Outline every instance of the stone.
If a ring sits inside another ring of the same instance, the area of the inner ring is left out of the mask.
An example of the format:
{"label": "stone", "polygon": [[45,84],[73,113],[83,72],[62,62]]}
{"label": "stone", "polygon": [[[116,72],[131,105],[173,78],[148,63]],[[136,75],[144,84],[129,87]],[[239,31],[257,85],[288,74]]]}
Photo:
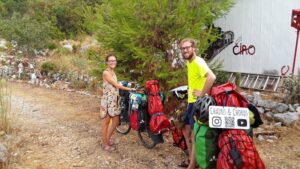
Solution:
{"label": "stone", "polygon": [[72,44],[68,43],[67,42],[64,46],[63,44],[63,48],[64,48],[72,52],[73,51],[73,47]]}
{"label": "stone", "polygon": [[291,112],[295,112],[296,111],[294,107],[292,107],[294,106],[290,104],[288,105],[289,109],[287,109]]}
{"label": "stone", "polygon": [[282,122],[278,122],[273,125],[276,127],[281,127],[282,126]]}
{"label": "stone", "polygon": [[272,110],[268,108],[266,108],[264,107],[265,112],[268,112]]}
{"label": "stone", "polygon": [[265,137],[268,139],[275,140],[279,139],[278,138],[278,137],[274,135],[270,135]]}
{"label": "stone", "polygon": [[6,147],[2,144],[0,144],[0,162],[5,163],[7,160],[7,151]]}
{"label": "stone", "polygon": [[263,107],[257,107],[258,110],[262,115],[265,111]]}
{"label": "stone", "polygon": [[252,95],[245,95],[246,98],[249,102],[254,104],[254,96]]}
{"label": "stone", "polygon": [[273,101],[269,100],[268,100],[266,101],[265,102],[265,106],[264,107],[266,108],[273,109],[277,107],[278,107],[277,103]]}
{"label": "stone", "polygon": [[267,112],[266,115],[270,117],[274,117],[274,113],[270,112]]}
{"label": "stone", "polygon": [[299,105],[296,109],[296,111],[300,113],[300,107]]}
{"label": "stone", "polygon": [[289,106],[288,105],[283,103],[279,103],[276,107],[275,110],[280,113],[282,113],[288,110],[289,108]]}
{"label": "stone", "polygon": [[253,92],[254,99],[253,102],[254,105],[257,105],[259,100],[262,100],[260,96],[260,92]]}
{"label": "stone", "polygon": [[265,113],[265,116],[264,116],[266,120],[271,121],[273,121],[274,115],[274,113],[270,112]]}
{"label": "stone", "polygon": [[265,140],[263,136],[262,135],[258,135],[258,140],[260,141],[264,141]]}
{"label": "stone", "polygon": [[290,125],[294,122],[299,119],[298,113],[296,112],[288,112],[286,113],[278,114],[274,114],[274,119],[281,122],[286,125]]}
{"label": "stone", "polygon": [[266,104],[264,100],[258,100],[257,102],[257,106],[261,107],[265,107]]}

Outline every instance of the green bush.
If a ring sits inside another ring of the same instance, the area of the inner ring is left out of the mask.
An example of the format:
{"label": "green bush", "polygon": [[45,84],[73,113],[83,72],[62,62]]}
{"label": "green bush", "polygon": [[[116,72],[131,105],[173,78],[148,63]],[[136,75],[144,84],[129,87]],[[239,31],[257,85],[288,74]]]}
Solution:
{"label": "green bush", "polygon": [[127,77],[130,77],[130,80],[137,81],[142,84],[149,79],[155,79],[159,80],[162,89],[168,89],[172,87],[186,82],[186,68],[173,68],[171,65],[175,56],[171,54],[178,48],[173,46],[182,38],[190,37],[201,41],[197,45],[198,54],[199,56],[208,48],[211,43],[217,39],[217,35],[215,35],[212,27],[213,21],[224,15],[233,5],[233,0],[213,1],[206,1],[192,0],[188,1],[174,0],[163,0],[159,1],[155,0],[140,1],[130,0],[126,1],[120,0],[104,0],[101,6],[94,11],[90,10],[89,17],[85,17],[91,19],[89,23],[94,23],[97,31],[97,37],[105,49],[112,49],[118,58],[118,63],[117,72]]}
{"label": "green bush", "polygon": [[240,86],[241,78],[241,73],[235,73],[235,78],[236,76],[235,81],[236,85],[239,86]]}
{"label": "green bush", "polygon": [[70,87],[74,89],[85,89],[89,86],[83,81],[79,80],[72,80],[70,84]]}
{"label": "green bush", "polygon": [[214,72],[216,76],[216,80],[215,83],[217,85],[227,83],[229,78],[229,73],[224,71],[218,71]]}
{"label": "green bush", "polygon": [[286,79],[284,79],[283,86],[286,92],[287,92],[285,98],[284,97],[284,102],[292,104],[295,103],[300,103],[300,71],[297,77],[292,78],[290,77]]}
{"label": "green bush", "polygon": [[80,70],[85,70],[83,69],[87,68],[88,63],[87,62],[84,58],[77,57],[73,57],[71,60],[72,64],[77,68]]}
{"label": "green bush", "polygon": [[41,72],[43,75],[47,75],[48,73],[52,73],[57,71],[57,67],[54,63],[50,62],[46,62],[42,64],[41,67]]}
{"label": "green bush", "polygon": [[73,53],[77,53],[80,48],[78,45],[72,45],[73,50],[72,51]]}
{"label": "green bush", "polygon": [[99,55],[97,51],[93,49],[88,49],[87,52],[87,56],[89,60],[97,60]]}
{"label": "green bush", "polygon": [[63,47],[59,47],[57,53],[59,55],[67,55],[73,53],[68,49]]}
{"label": "green bush", "polygon": [[34,50],[41,50],[46,48],[48,43],[49,44],[52,40],[50,34],[52,27],[50,22],[42,22],[42,23],[38,20],[27,15],[23,16],[20,15],[16,13],[11,18],[0,20],[0,33],[2,38],[4,38],[9,41],[16,41],[18,45],[16,48],[21,51],[25,54],[28,55],[32,55],[34,54]]}
{"label": "green bush", "polygon": [[49,50],[53,50],[57,48],[57,45],[55,43],[52,43],[48,44],[48,46]]}

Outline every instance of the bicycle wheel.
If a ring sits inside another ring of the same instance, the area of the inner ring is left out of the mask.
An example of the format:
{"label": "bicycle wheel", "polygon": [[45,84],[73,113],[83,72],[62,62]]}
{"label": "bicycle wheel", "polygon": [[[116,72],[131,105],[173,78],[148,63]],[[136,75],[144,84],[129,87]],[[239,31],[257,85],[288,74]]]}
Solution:
{"label": "bicycle wheel", "polygon": [[129,133],[131,129],[130,122],[121,122],[119,126],[116,127],[117,132],[121,134],[124,134],[125,135]]}
{"label": "bicycle wheel", "polygon": [[128,97],[121,97],[120,106],[121,110],[120,119],[120,123],[116,128],[117,132],[121,134],[125,134],[124,135],[129,133],[131,129],[129,114],[129,104]]}
{"label": "bicycle wheel", "polygon": [[155,147],[156,146],[156,142],[151,138],[153,134],[151,132],[147,126],[146,128],[145,128],[142,130],[138,130],[138,136],[140,139],[144,147],[147,147],[145,148],[151,149]]}

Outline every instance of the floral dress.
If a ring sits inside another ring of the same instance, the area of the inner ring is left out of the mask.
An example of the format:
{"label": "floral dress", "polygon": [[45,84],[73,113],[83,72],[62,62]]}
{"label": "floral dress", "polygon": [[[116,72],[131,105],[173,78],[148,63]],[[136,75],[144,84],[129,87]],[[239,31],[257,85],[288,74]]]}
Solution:
{"label": "floral dress", "polygon": [[[105,81],[103,81],[103,95],[101,98],[101,105],[100,116],[101,118],[105,118],[107,114],[112,117],[116,116],[120,114],[119,103],[119,89],[118,89],[111,84]],[[117,81],[117,79],[116,75],[113,75],[113,79]]]}

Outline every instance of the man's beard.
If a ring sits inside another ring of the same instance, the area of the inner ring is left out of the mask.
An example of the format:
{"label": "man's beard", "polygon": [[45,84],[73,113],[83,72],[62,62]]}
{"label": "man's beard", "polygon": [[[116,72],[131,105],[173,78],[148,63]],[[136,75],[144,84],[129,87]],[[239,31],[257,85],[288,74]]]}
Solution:
{"label": "man's beard", "polygon": [[191,60],[189,59],[193,58],[194,53],[191,53],[188,57],[184,56],[182,57],[186,60]]}

